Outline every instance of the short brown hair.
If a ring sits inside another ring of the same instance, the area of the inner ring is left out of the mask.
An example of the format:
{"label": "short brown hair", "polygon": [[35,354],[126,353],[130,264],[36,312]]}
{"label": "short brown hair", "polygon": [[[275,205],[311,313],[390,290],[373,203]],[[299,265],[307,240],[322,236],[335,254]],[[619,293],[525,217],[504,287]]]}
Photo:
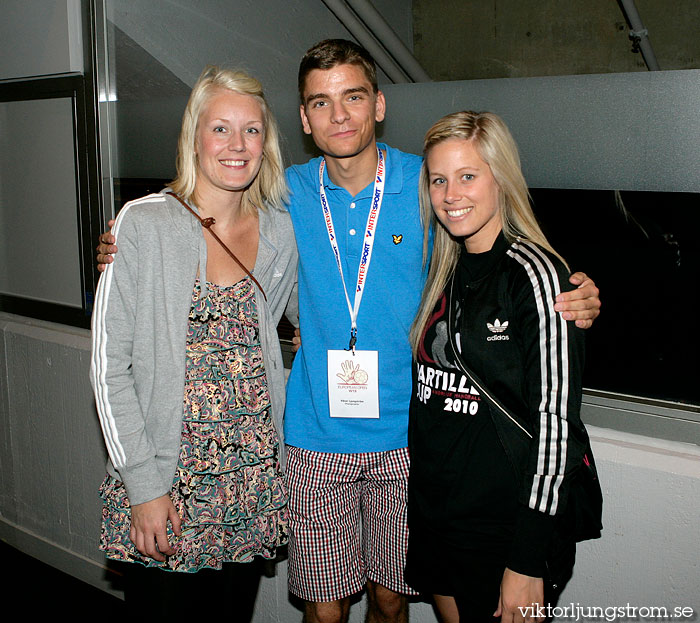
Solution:
{"label": "short brown hair", "polygon": [[300,64],[298,76],[298,87],[300,99],[304,104],[304,90],[306,77],[313,69],[330,69],[341,64],[351,64],[359,66],[372,86],[375,95],[378,91],[375,61],[366,49],[351,41],[342,39],[327,39],[316,44],[307,51]]}

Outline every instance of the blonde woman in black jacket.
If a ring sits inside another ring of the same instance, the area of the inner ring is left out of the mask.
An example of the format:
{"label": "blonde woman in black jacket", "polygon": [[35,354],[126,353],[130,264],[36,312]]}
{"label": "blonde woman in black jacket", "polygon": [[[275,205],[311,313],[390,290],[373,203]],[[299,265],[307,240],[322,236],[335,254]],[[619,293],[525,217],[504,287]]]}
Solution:
{"label": "blonde woman in black jacket", "polygon": [[542,617],[528,607],[548,604],[552,560],[558,556],[568,572],[573,565],[574,541],[553,544],[555,528],[565,510],[572,469],[582,461],[588,437],[580,419],[583,332],[553,311],[555,297],[570,288],[566,263],[548,244],[532,213],[516,146],[503,120],[491,113],[459,112],[440,119],[426,134],[420,198],[426,229],[435,227],[429,276],[411,336],[414,358],[414,389],[410,413],[409,549],[405,580],[416,589],[433,595],[443,621],[541,621]]}

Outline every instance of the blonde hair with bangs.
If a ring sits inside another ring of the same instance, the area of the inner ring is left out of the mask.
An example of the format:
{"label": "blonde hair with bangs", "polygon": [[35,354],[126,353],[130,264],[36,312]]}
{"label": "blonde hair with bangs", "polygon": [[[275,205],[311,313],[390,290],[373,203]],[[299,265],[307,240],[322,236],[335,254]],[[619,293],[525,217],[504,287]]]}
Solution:
{"label": "blonde hair with bangs", "polygon": [[430,268],[417,315],[411,328],[409,338],[415,358],[426,325],[438,300],[455,268],[463,242],[453,237],[435,216],[430,199],[427,160],[428,153],[434,146],[448,139],[461,139],[474,142],[480,156],[489,166],[499,189],[500,216],[504,236],[510,243],[518,239],[531,241],[562,259],[550,245],[540,227],[531,208],[527,186],[522,172],[517,146],[504,121],[497,114],[486,112],[462,111],[445,116],[436,122],[426,133],[423,151],[424,160],[420,176],[419,189],[421,217],[424,228],[424,263],[428,256],[429,232],[433,229],[434,235]]}
{"label": "blonde hair with bangs", "polygon": [[259,173],[242,195],[241,209],[246,213],[250,213],[258,208],[265,209],[269,207],[282,210],[287,196],[287,191],[277,123],[265,99],[261,83],[256,79],[242,71],[212,66],[207,66],[198,79],[190,95],[184,114],[178,144],[176,167],[177,175],[169,187],[182,198],[187,201],[193,200],[198,174],[198,160],[195,149],[197,128],[202,110],[211,97],[221,90],[227,90],[243,95],[248,95],[254,98],[260,103],[263,115],[264,136],[263,141],[263,157]]}

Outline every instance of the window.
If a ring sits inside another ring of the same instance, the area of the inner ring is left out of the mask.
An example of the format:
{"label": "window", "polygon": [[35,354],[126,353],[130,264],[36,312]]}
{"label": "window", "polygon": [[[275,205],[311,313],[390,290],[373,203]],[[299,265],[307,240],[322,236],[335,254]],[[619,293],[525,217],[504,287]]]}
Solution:
{"label": "window", "polygon": [[698,276],[700,272],[700,251],[694,237],[700,228],[700,193],[662,192],[626,192],[581,190],[531,189],[536,214],[552,245],[567,261],[572,271],[583,270],[593,278],[601,289],[602,313],[587,337],[586,362],[583,386],[591,389],[700,406],[700,386],[696,381],[697,355],[700,344],[697,331],[693,329]]}
{"label": "window", "polygon": [[0,310],[80,326],[88,326],[95,278],[92,259],[95,236],[91,229],[99,212],[99,201],[90,201],[97,160],[90,157],[90,141],[88,129],[85,79],[79,75],[62,76],[0,83]]}

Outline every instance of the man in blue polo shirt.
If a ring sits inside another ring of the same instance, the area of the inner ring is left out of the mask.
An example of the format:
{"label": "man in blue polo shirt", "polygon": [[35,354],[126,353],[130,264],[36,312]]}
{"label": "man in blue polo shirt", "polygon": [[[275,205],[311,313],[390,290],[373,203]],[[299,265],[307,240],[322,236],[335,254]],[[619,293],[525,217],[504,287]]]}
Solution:
{"label": "man in blue polo shirt", "polygon": [[[291,592],[306,600],[307,621],[346,620],[350,596],[367,586],[370,610],[392,621],[406,617],[405,595],[412,592],[403,581],[403,560],[407,535],[405,509],[408,470],[407,441],[408,404],[411,391],[411,351],[406,337],[419,303],[424,277],[422,266],[423,237],[418,208],[418,178],[422,159],[375,142],[375,124],[384,118],[385,100],[377,88],[375,63],[364,49],[348,41],[332,40],[315,45],[302,60],[299,76],[302,124],[324,155],[286,171],[291,193],[289,207],[300,252],[299,281],[301,348],[296,357],[288,384],[285,435],[288,446],[288,486],[290,497],[290,535],[289,580]],[[348,382],[347,374],[356,371],[364,383]],[[340,363],[329,360],[328,350],[339,353]],[[366,268],[363,279],[357,275],[362,265]],[[365,365],[364,353],[370,353],[369,363]]]}
{"label": "man in blue polo shirt", "polygon": [[[289,590],[306,601],[306,622],[346,622],[351,595],[367,587],[369,621],[407,621],[406,595],[414,593],[402,580],[407,539],[406,512],[408,406],[411,392],[411,352],[407,336],[419,303],[423,282],[423,236],[418,207],[418,179],[422,160],[375,141],[375,124],[383,120],[387,104],[377,87],[375,63],[366,50],[347,40],[326,40],[311,48],[302,59],[299,72],[300,113],[304,131],[311,136],[324,156],[286,170],[291,194],[289,206],[299,250],[299,299],[302,346],[295,359],[288,386],[284,436],[289,447],[287,471],[290,519]],[[596,287],[591,283],[564,298],[580,300],[559,310],[587,307],[588,311],[564,315],[568,319],[595,318],[599,304]],[[580,273],[571,280],[579,285],[587,278]]]}

